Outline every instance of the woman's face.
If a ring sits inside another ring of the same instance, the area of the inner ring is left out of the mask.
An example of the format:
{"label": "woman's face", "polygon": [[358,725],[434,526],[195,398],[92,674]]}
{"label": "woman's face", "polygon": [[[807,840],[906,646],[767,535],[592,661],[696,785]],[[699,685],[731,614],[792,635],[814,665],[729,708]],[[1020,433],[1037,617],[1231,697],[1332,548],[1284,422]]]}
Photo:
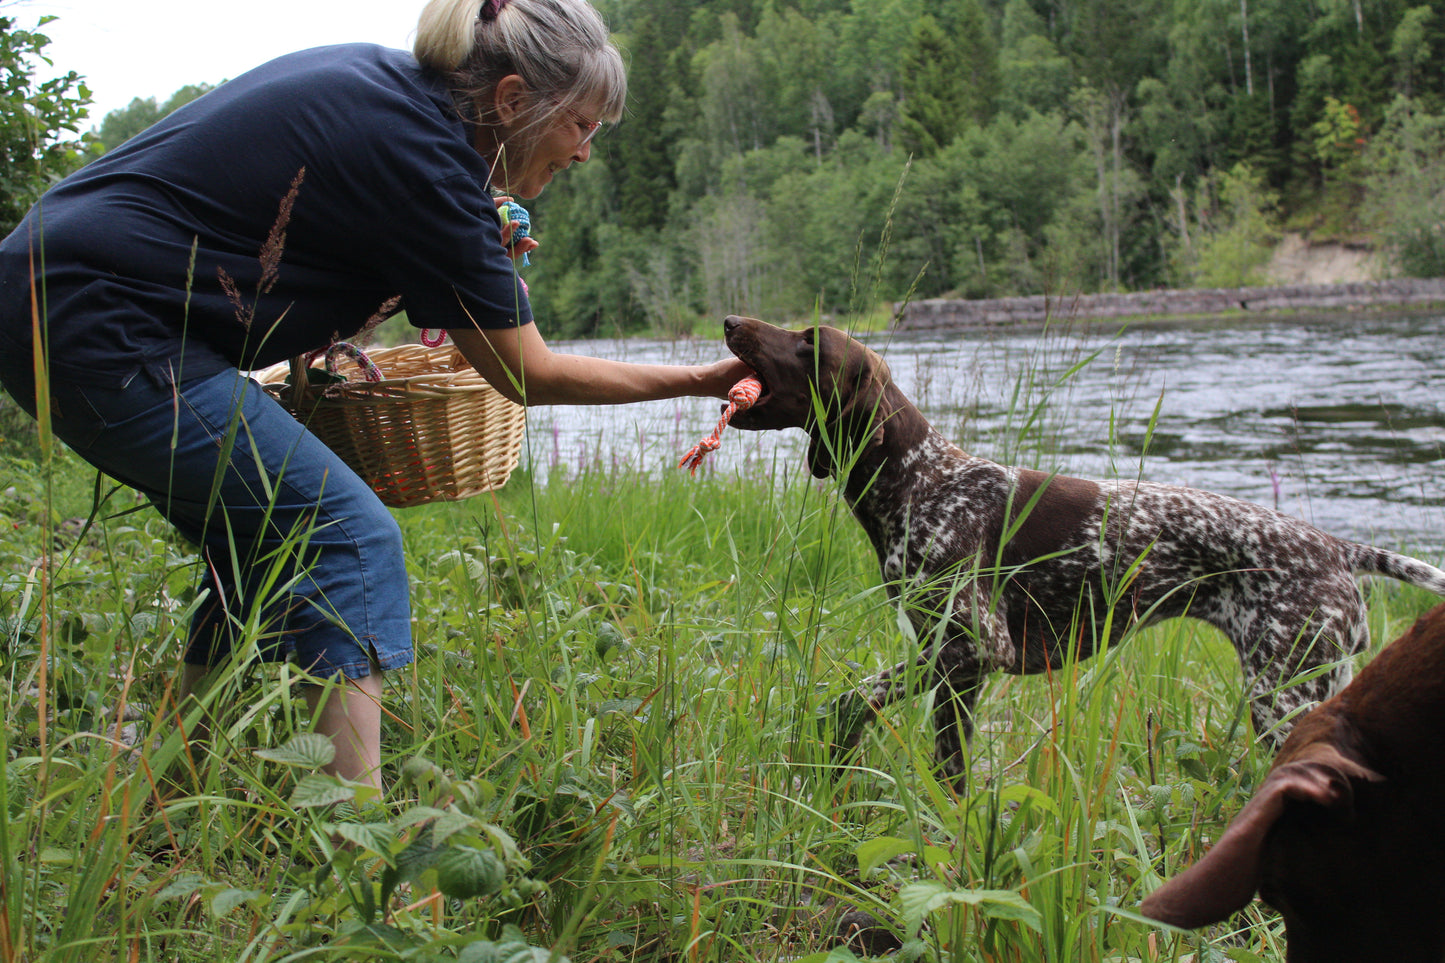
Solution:
{"label": "woman's face", "polygon": [[582,163],[589,159],[591,138],[600,125],[590,116],[575,108],[565,108],[555,112],[542,126],[540,131],[528,136],[508,138],[508,145],[502,149],[494,162],[493,185],[508,194],[524,198],[534,198],[542,192],[556,173],[576,163]]}

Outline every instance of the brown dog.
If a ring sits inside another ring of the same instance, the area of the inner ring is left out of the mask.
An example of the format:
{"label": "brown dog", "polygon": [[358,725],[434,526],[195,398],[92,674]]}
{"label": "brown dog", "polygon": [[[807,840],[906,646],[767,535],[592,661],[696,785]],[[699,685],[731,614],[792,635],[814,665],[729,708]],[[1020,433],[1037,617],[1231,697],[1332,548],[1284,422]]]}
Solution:
{"label": "brown dog", "polygon": [[922,649],[917,658],[887,670],[837,703],[838,743],[852,745],[872,712],[920,687],[936,687],[936,754],[949,776],[962,777],[976,693],[988,671],[1030,673],[1059,668],[1067,657],[1089,657],[1135,626],[1186,615],[1217,625],[1234,644],[1247,680],[1255,732],[1283,741],[1291,715],[1343,688],[1351,676],[1350,657],[1367,645],[1366,608],[1353,572],[1385,574],[1445,595],[1445,572],[1411,558],[1333,537],[1298,519],[1215,493],[1143,482],[1087,480],[1004,466],[965,453],[942,437],[895,385],[881,356],[829,326],[790,331],[749,318],[729,317],[724,323],[728,347],[755,371],[764,387],[753,406],[732,416],[733,427],[756,430],[798,427],[809,432],[808,464],[815,477],[839,476],[846,499],[874,546],[885,582],[906,611]]}
{"label": "brown dog", "polygon": [[1186,929],[1223,920],[1246,905],[1256,892],[1284,915],[1289,963],[1440,962],[1445,956],[1445,838],[1438,825],[1440,802],[1445,796],[1445,608],[1442,604],[1423,616],[1406,634],[1382,650],[1351,685],[1298,721],[1262,785],[1214,846],[1194,866],[1154,891],[1140,906],[1145,915]]}

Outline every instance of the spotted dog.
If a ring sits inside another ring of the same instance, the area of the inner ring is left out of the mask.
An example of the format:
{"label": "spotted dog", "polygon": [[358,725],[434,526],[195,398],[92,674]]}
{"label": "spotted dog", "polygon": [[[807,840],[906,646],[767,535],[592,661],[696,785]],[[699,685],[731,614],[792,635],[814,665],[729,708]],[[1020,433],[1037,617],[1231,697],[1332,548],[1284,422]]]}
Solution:
{"label": "spotted dog", "polygon": [[732,418],[733,427],[754,430],[800,427],[809,433],[807,464],[817,478],[838,477],[845,497],[876,550],[884,581],[906,612],[922,647],[917,658],[884,671],[835,705],[840,745],[854,745],[871,715],[924,682],[937,689],[934,714],[937,759],[951,778],[964,776],[973,705],[985,674],[997,670],[1023,675],[1061,667],[1066,657],[1087,658],[1137,626],[1185,615],[1214,624],[1231,639],[1244,670],[1255,733],[1283,741],[1290,716],[1349,684],[1351,656],[1367,645],[1366,610],[1353,573],[1383,574],[1445,595],[1445,571],[1392,552],[1342,540],[1282,513],[1210,492],[1145,482],[1086,480],[1002,465],[967,454],[946,440],[895,385],[881,356],[839,330],[821,326],[793,332],[754,319],[732,316],[723,322],[728,348],[755,371],[764,387],[755,405]]}

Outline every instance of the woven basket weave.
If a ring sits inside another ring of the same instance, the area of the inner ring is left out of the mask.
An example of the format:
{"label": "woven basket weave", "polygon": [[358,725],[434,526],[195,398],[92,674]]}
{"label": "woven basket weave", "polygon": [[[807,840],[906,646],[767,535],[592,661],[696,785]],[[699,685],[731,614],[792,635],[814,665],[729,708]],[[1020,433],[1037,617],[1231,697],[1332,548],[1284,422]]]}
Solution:
{"label": "woven basket weave", "polygon": [[461,499],[503,486],[518,462],[525,421],[524,409],[501,395],[450,345],[434,348],[409,344],[367,352],[384,377],[381,381],[350,380],[325,386],[308,384],[300,358],[255,373],[263,387],[362,477],[388,506],[401,507]]}

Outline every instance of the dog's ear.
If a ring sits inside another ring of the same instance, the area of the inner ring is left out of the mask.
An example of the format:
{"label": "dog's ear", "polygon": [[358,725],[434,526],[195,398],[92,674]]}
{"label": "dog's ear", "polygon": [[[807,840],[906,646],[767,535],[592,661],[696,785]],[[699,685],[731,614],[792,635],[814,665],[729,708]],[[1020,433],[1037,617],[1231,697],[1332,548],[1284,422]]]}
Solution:
{"label": "dog's ear", "polygon": [[833,472],[833,461],[829,450],[831,442],[823,437],[825,427],[815,422],[809,433],[809,440],[806,457],[809,470],[815,478],[822,479],[830,477]]}
{"label": "dog's ear", "polygon": [[884,390],[890,376],[888,367],[880,355],[836,329],[819,327],[817,337],[822,338],[817,383],[821,390],[831,390],[831,396],[822,399],[822,411],[815,409],[808,428],[810,436],[807,459],[810,470],[816,478],[826,478],[836,473],[836,457],[850,460],[865,451],[883,444],[886,414],[881,408]]}
{"label": "dog's ear", "polygon": [[862,412],[862,417],[874,419],[871,430],[857,442],[858,448],[849,448],[852,444],[850,427],[854,418],[858,417],[857,410],[851,404],[835,422],[844,428],[834,428],[825,438],[825,433],[831,430],[815,419],[809,429],[809,442],[807,452],[808,467],[815,478],[824,479],[834,474],[837,467],[834,458],[835,453],[850,461],[862,452],[882,445],[886,436],[881,413],[870,411]]}
{"label": "dog's ear", "polygon": [[1143,915],[1181,928],[1194,929],[1222,920],[1243,908],[1257,892],[1262,878],[1265,840],[1292,800],[1351,814],[1353,806],[1352,780],[1381,781],[1384,777],[1346,756],[1332,744],[1322,742],[1310,745],[1270,772],[1262,786],[1205,856],[1183,873],[1156,889],[1139,907]]}

